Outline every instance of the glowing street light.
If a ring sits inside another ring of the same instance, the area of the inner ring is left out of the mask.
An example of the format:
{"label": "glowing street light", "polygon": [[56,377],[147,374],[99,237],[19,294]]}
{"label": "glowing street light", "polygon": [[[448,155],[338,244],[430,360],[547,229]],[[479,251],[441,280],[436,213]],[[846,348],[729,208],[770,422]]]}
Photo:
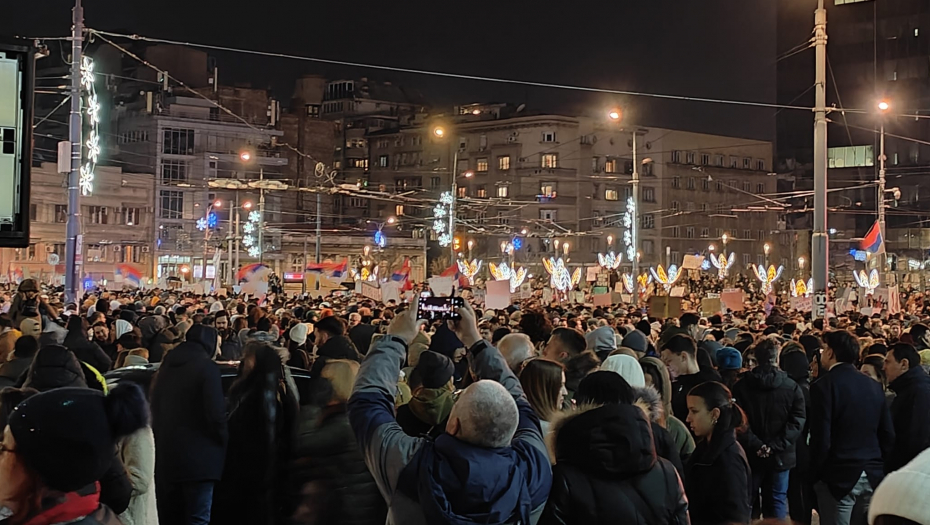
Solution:
{"label": "glowing street light", "polygon": [[387,224],[393,224],[397,221],[396,217],[392,216],[387,218]]}
{"label": "glowing street light", "polygon": [[250,161],[252,157],[250,152],[248,151],[241,151],[239,155],[241,161],[245,162],[249,162]]}
{"label": "glowing street light", "polygon": [[438,138],[443,138],[445,135],[445,130],[442,126],[438,126],[433,129],[433,134]]}
{"label": "glowing street light", "polygon": [[246,201],[242,206],[244,209],[248,210],[252,208],[252,204],[250,201]]}
{"label": "glowing street light", "polygon": [[622,117],[622,113],[620,109],[616,108],[614,108],[608,112],[608,118],[615,121],[619,121]]}
{"label": "glowing street light", "polygon": [[879,102],[877,106],[880,111],[884,112],[890,109],[890,105],[888,101],[883,100]]}

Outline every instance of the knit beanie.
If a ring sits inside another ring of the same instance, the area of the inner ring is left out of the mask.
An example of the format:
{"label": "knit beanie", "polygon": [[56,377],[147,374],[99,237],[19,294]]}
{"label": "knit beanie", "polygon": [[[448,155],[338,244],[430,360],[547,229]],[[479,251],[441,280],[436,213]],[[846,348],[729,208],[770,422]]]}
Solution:
{"label": "knit beanie", "polygon": [[623,339],[621,345],[623,347],[629,348],[637,352],[644,353],[647,351],[647,340],[645,334],[638,329],[636,329],[627,334]]}
{"label": "knit beanie", "polygon": [[920,359],[920,364],[923,366],[930,366],[930,349],[925,349],[918,352]]}
{"label": "knit beanie", "polygon": [[[742,356],[739,350],[732,347],[723,347],[716,352],[716,360],[718,370],[740,370],[742,367]],[[798,353],[803,357],[804,353]]]}
{"label": "knit beanie", "polygon": [[411,374],[410,383],[413,385],[421,385],[425,388],[433,389],[443,387],[452,379],[455,369],[453,362],[446,356],[433,351],[426,351],[420,354],[418,363]]}
{"label": "knit beanie", "polygon": [[300,345],[304,345],[307,339],[309,330],[308,325],[304,323],[300,323],[295,325],[291,328],[289,332],[289,336],[290,340]]}
{"label": "knit beanie", "polygon": [[64,492],[76,491],[100,479],[107,471],[112,463],[115,444],[118,439],[145,427],[148,423],[148,407],[142,390],[134,383],[126,382],[113,388],[106,397],[102,392],[86,388],[60,388],[32,396],[18,405],[10,416],[8,424],[16,443],[16,452],[30,470],[35,472],[48,488]]}
{"label": "knit beanie", "polygon": [[109,310],[113,312],[115,312],[119,310],[121,306],[121,303],[117,300],[111,300],[109,304]]}
{"label": "knit beanie", "polygon": [[123,335],[127,333],[132,331],[133,327],[128,321],[122,319],[118,319],[115,324],[115,338],[118,339]]}
{"label": "knit beanie", "polygon": [[930,449],[923,452],[902,468],[887,475],[873,494],[869,510],[868,520],[870,524],[874,522],[878,516],[889,515],[904,518],[920,524],[930,524],[930,505],[926,504],[930,496]]}

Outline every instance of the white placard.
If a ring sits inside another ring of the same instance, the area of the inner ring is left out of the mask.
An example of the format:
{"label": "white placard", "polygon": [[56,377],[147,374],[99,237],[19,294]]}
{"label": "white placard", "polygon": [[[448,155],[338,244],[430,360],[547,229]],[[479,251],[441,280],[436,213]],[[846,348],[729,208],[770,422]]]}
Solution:
{"label": "white placard", "polygon": [[399,283],[390,281],[381,284],[381,290],[382,300],[386,305],[389,301],[393,301],[398,304],[400,303],[400,296]]}
{"label": "white placard", "polygon": [[451,276],[447,277],[443,277],[432,277],[428,279],[429,286],[434,296],[451,297],[453,294],[453,290],[456,279]]}
{"label": "white placard", "polygon": [[511,305],[511,297],[509,285],[509,281],[487,281],[486,286],[487,291],[485,298],[485,305],[487,309],[504,309]]}

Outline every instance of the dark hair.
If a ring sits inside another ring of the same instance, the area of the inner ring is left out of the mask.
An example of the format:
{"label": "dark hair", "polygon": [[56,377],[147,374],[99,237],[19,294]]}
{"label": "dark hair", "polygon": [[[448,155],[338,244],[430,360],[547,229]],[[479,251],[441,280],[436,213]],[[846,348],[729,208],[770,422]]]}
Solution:
{"label": "dark hair", "polygon": [[257,331],[266,332],[270,332],[272,325],[271,320],[267,317],[263,317],[258,320],[255,327]]}
{"label": "dark hair", "polygon": [[566,385],[568,389],[574,391],[585,377],[600,365],[600,361],[593,351],[584,351],[568,360],[565,364],[566,370]]}
{"label": "dark hair", "polygon": [[527,399],[539,418],[544,421],[551,421],[553,415],[562,408],[558,405],[558,400],[562,386],[562,375],[565,371],[565,367],[561,363],[543,359],[532,359],[526,363],[520,374],[520,382],[526,395]]}
{"label": "dark hair", "polygon": [[556,338],[568,349],[569,357],[577,356],[584,352],[587,346],[584,335],[578,330],[564,327],[560,327],[551,332],[551,337]]}
{"label": "dark hair", "polygon": [[679,319],[679,326],[682,328],[686,328],[693,325],[697,325],[701,319],[696,313],[688,312],[681,315]]}
{"label": "dark hair", "polygon": [[520,331],[529,336],[534,345],[546,341],[554,331],[551,323],[544,313],[536,311],[528,311],[522,315],[519,323]]}
{"label": "dark hair", "polygon": [[824,342],[833,352],[838,362],[855,364],[859,356],[860,346],[857,338],[850,333],[844,330],[827,331],[823,335]]}
{"label": "dark hair", "polygon": [[697,345],[693,338],[684,334],[676,334],[667,340],[660,350],[667,350],[672,353],[678,355],[685,353],[693,357],[696,357],[697,351]]}
{"label": "dark hair", "polygon": [[[241,401],[250,390],[257,388],[267,388],[274,393],[283,379],[283,366],[280,356],[275,348],[265,343],[253,343],[247,346],[243,353],[243,364],[240,364],[239,375],[229,389],[228,397],[230,406],[235,406],[236,402]],[[255,360],[252,368],[246,372],[244,366],[245,359]]]}
{"label": "dark hair", "polygon": [[787,322],[782,325],[782,333],[786,335],[791,336],[797,329],[796,323],[792,322]]}
{"label": "dark hair", "polygon": [[889,352],[893,354],[896,361],[901,362],[907,360],[910,368],[912,368],[920,366],[920,356],[917,350],[911,345],[904,343],[896,343],[891,348]]}
{"label": "dark hair", "polygon": [[322,332],[326,332],[332,336],[340,336],[345,334],[345,324],[338,318],[334,316],[329,316],[321,319],[313,326]]}
{"label": "dark hair", "polygon": [[13,355],[17,358],[33,358],[39,349],[38,340],[34,337],[19,337],[14,344],[14,348]]}
{"label": "dark hair", "polygon": [[491,343],[494,345],[507,335],[513,332],[510,328],[506,327],[501,327],[493,331],[492,335],[492,339]]}
{"label": "dark hair", "polygon": [[632,404],[635,396],[633,389],[625,379],[617,373],[605,370],[592,372],[581,381],[575,393],[575,400],[581,404]]}
{"label": "dark hair", "polygon": [[887,386],[887,377],[884,368],[884,357],[880,355],[869,355],[864,357],[860,366],[860,371],[862,366],[869,365],[873,367],[883,388]]}
{"label": "dark hair", "polygon": [[780,350],[778,343],[771,338],[764,338],[753,346],[753,352],[757,361],[760,366],[774,366],[777,360]]}
{"label": "dark hair", "polygon": [[[726,431],[742,429],[746,426],[746,416],[743,410],[735,401],[729,388],[720,382],[711,381],[702,383],[694,387],[688,392],[688,396],[701,398],[709,411],[715,408],[720,409],[720,415],[717,421],[716,429]],[[715,432],[713,439],[718,439],[720,433]]]}
{"label": "dark hair", "polygon": [[914,341],[917,341],[923,337],[930,329],[927,325],[920,323],[912,325],[909,331]]}
{"label": "dark hair", "polygon": [[183,315],[187,315],[187,308],[184,306],[179,306],[175,311],[175,315],[178,316]]}

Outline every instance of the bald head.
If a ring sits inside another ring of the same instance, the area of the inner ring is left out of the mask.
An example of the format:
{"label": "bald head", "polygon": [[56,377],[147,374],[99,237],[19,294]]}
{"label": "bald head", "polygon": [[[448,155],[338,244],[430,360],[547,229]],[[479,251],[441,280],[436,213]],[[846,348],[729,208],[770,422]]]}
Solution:
{"label": "bald head", "polygon": [[527,360],[536,356],[535,348],[531,340],[526,334],[520,333],[513,333],[505,336],[498,342],[498,348],[506,361],[509,367],[514,373],[518,373],[523,363]]}
{"label": "bald head", "polygon": [[518,413],[515,401],[509,392],[499,383],[488,380],[481,380],[467,387],[454,405],[447,424],[446,432],[467,443],[484,448],[499,448],[509,446],[517,428],[518,420]]}

